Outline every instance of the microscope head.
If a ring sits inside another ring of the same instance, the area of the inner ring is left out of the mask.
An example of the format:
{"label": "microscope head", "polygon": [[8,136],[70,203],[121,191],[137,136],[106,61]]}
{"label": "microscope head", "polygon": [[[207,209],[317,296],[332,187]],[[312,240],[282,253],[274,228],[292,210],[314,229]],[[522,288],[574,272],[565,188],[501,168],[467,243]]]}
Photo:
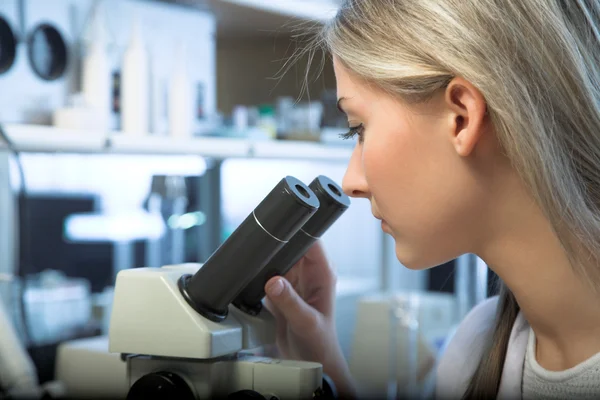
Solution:
{"label": "microscope head", "polygon": [[228,307],[236,297],[273,257],[302,227],[313,216],[320,206],[318,198],[310,188],[295,178],[288,176],[280,181],[276,186],[231,235],[209,258],[200,270],[194,275],[182,276],[179,282],[179,289],[186,300],[198,313],[215,322],[221,321],[228,315]]}
{"label": "microscope head", "polygon": [[336,183],[328,177],[320,175],[309,184],[310,189],[314,192],[318,199],[320,204],[319,208],[316,212],[276,255],[261,270],[234,300],[233,304],[240,310],[249,315],[258,315],[262,310],[262,300],[265,295],[265,286],[269,279],[275,276],[283,276],[298,262],[315,242],[338,220],[350,206],[350,199]]}

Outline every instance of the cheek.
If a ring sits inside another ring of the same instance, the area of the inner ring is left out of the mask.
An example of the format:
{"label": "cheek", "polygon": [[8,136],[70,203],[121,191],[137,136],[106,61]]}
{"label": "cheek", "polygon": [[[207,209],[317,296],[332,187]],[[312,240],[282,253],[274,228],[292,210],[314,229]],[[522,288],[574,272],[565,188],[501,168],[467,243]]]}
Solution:
{"label": "cheek", "polygon": [[371,136],[366,137],[363,149],[363,156],[365,175],[377,209],[386,221],[393,229],[401,221],[406,221],[405,215],[415,211],[412,206],[407,210],[407,205],[416,203],[410,199],[423,191],[418,187],[423,186],[423,169],[417,167],[423,162],[423,144],[413,138],[413,134],[408,126],[395,129],[382,126]]}
{"label": "cheek", "polygon": [[417,128],[404,124],[400,120],[375,127],[367,134],[363,148],[363,156],[365,175],[369,184],[369,188],[375,199],[379,210],[389,218],[393,216],[399,205],[408,202],[410,197],[422,192],[421,187],[427,187],[431,180],[427,178],[430,160],[432,144],[427,139],[427,134],[416,132]]}
{"label": "cheek", "polygon": [[377,137],[365,139],[363,154],[365,173],[376,207],[393,231],[393,235],[396,242],[396,253],[401,263],[410,268],[420,269],[437,265],[459,256],[461,244],[459,226],[472,206],[469,202],[465,202],[466,188],[469,184],[458,158],[453,151],[450,141],[441,140],[436,130],[441,128],[429,123],[394,130],[390,129],[377,132]]}

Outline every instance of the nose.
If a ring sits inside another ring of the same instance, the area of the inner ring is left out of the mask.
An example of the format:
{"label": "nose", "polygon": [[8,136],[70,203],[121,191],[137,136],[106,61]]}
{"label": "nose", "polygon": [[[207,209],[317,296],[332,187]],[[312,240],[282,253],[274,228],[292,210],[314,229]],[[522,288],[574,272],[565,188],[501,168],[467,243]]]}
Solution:
{"label": "nose", "polygon": [[360,144],[357,144],[353,151],[345,174],[342,183],[342,188],[345,194],[351,197],[360,198],[370,198],[370,194],[367,182],[365,177],[363,164],[362,161],[362,152]]}

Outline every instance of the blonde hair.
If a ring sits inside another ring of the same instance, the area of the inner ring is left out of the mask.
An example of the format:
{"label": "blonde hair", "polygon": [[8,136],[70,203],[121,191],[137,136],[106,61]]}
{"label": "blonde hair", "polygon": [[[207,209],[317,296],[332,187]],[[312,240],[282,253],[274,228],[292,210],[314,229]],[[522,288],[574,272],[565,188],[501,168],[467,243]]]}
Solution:
{"label": "blonde hair", "polygon": [[[600,7],[596,0],[347,0],[342,4],[337,16],[322,28],[313,48],[324,49],[341,61],[351,72],[368,82],[409,102],[423,101],[445,87],[452,78],[460,75],[477,87],[486,99],[489,114],[497,136],[506,154],[552,225],[570,259],[574,269],[596,289],[600,283],[600,269],[589,267],[598,263],[600,256],[600,36],[599,29]],[[520,308],[511,292],[502,287],[495,331],[465,394],[466,399],[496,397],[512,325]]]}

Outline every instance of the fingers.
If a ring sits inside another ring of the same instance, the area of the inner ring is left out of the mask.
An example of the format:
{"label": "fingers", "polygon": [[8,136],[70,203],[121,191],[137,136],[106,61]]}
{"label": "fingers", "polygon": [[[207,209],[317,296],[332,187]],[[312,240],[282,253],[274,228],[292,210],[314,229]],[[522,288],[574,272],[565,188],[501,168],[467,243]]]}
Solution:
{"label": "fingers", "polygon": [[312,262],[323,263],[327,261],[327,257],[324,250],[321,240],[317,240],[310,248],[307,252],[305,256],[308,260]]}
{"label": "fingers", "polygon": [[285,322],[284,316],[281,313],[270,300],[268,297],[265,297],[263,304],[266,309],[271,313],[278,322],[280,321]]}
{"label": "fingers", "polygon": [[298,334],[309,334],[319,326],[321,316],[314,308],[309,305],[300,297],[287,280],[281,277],[274,277],[265,286],[268,299],[277,312],[284,317],[289,327]]}
{"label": "fingers", "polygon": [[336,276],[328,261],[321,240],[315,242],[301,260],[286,273],[284,277],[291,285],[298,295],[322,314],[328,317],[332,316],[334,311],[333,306],[336,290]]}
{"label": "fingers", "polygon": [[336,292],[336,276],[330,268],[328,264],[307,264],[302,272],[305,275],[301,281],[305,282],[306,290],[299,291],[307,302],[313,306],[326,316],[332,316],[334,311],[333,306],[335,302]]}

